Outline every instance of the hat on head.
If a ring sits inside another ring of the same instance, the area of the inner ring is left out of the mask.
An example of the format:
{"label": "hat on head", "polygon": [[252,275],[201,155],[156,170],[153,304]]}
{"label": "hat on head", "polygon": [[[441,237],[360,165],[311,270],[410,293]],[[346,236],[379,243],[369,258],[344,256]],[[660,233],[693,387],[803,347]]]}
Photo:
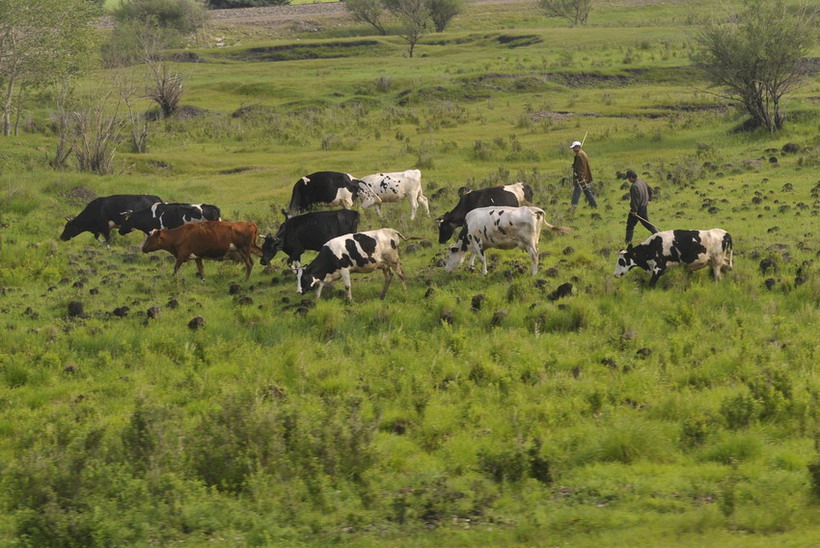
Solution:
{"label": "hat on head", "polygon": [[626,178],[637,178],[637,174],[634,170],[630,169],[629,168],[626,172]]}
{"label": "hat on head", "polygon": [[571,149],[577,146],[582,146],[582,143],[578,141],[574,141],[569,148]]}

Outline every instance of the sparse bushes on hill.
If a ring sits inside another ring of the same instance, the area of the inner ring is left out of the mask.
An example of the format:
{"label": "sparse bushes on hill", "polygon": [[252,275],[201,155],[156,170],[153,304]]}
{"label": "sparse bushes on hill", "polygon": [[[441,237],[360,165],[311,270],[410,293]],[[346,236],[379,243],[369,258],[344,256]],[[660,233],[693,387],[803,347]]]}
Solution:
{"label": "sparse bushes on hill", "polygon": [[278,5],[289,5],[292,0],[207,0],[207,6],[212,9],[227,9],[253,7],[260,7]]}

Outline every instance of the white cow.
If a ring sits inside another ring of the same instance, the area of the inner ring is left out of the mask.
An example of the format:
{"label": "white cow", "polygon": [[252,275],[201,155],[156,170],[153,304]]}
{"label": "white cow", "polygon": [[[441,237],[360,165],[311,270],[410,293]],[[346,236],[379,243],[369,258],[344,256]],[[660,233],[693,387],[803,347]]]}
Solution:
{"label": "white cow", "polygon": [[538,248],[541,230],[543,226],[562,234],[568,233],[570,229],[551,225],[545,222],[545,212],[540,208],[529,206],[512,207],[503,206],[499,207],[485,207],[474,209],[466,214],[464,226],[455,243],[450,247],[445,269],[449,273],[462,264],[467,250],[472,253],[470,264],[471,269],[478,255],[483,261],[482,275],[487,275],[487,265],[485,250],[490,248],[507,249],[519,248],[527,251],[532,259],[532,275],[536,276],[538,265]]}
{"label": "white cow", "polygon": [[423,205],[428,216],[430,216],[428,200],[423,194],[421,186],[421,172],[416,169],[401,172],[381,173],[365,176],[360,179],[360,195],[362,202],[362,207],[366,208],[375,205],[377,214],[381,217],[380,203],[395,202],[405,197],[409,198],[411,205],[411,220],[414,219],[419,202]]}
{"label": "white cow", "polygon": [[348,301],[352,301],[351,283],[350,276],[351,272],[368,273],[381,268],[385,277],[385,283],[381,295],[382,300],[386,294],[395,272],[399,277],[406,291],[406,279],[399,260],[398,245],[403,236],[396,230],[389,228],[383,228],[377,230],[343,235],[332,239],[323,245],[315,259],[307,266],[297,270],[297,293],[303,294],[313,287],[317,288],[316,298],[320,299],[323,286],[330,281],[342,277],[346,288]]}

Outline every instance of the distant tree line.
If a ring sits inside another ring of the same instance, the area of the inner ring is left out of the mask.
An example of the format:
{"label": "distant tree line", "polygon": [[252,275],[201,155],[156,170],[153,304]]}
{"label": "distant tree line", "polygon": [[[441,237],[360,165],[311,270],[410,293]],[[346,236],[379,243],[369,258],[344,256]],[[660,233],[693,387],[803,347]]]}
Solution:
{"label": "distant tree line", "polygon": [[212,9],[231,9],[236,8],[259,7],[278,5],[289,5],[292,0],[207,0],[207,6]]}

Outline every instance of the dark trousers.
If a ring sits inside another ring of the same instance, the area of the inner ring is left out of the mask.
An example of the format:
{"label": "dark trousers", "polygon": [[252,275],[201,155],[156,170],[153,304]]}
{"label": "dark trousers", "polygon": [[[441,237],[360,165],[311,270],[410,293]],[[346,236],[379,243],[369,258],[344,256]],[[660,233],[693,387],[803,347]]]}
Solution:
{"label": "dark trousers", "polygon": [[[643,226],[653,234],[660,231],[648,221],[647,206],[642,206],[637,211],[637,216],[631,214],[631,211],[627,217],[625,243],[631,243],[635,225],[640,221]],[[643,217],[639,220],[638,216]]]}
{"label": "dark trousers", "polygon": [[585,196],[591,207],[597,208],[597,201],[592,190],[590,185],[586,185],[584,189],[577,183],[575,182],[573,192],[571,198],[571,203],[572,207],[576,207],[580,199],[582,189]]}

